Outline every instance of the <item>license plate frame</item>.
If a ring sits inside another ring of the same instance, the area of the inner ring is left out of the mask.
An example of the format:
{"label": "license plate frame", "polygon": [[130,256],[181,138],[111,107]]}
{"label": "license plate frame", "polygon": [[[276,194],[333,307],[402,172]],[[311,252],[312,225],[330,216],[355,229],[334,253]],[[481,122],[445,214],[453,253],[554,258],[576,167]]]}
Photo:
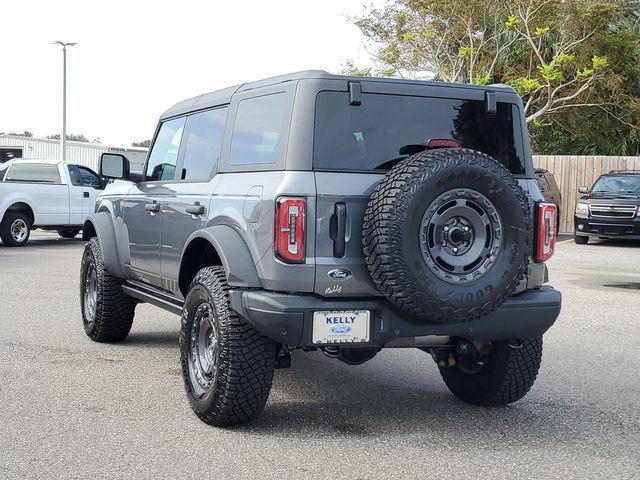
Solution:
{"label": "license plate frame", "polygon": [[312,340],[313,344],[345,344],[366,343],[370,341],[371,313],[369,310],[327,310],[323,311],[314,311],[312,322],[313,326],[312,333]]}

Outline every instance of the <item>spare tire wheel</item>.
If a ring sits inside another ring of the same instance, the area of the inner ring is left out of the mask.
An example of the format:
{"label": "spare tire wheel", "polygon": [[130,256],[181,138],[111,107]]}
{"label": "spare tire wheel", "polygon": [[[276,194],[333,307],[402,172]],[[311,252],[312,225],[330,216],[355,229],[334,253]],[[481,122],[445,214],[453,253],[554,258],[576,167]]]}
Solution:
{"label": "spare tire wheel", "polygon": [[410,315],[426,321],[445,323],[456,323],[477,318],[494,310],[513,292],[526,273],[531,246],[531,223],[530,208],[525,194],[509,171],[489,155],[467,149],[452,148],[426,151],[406,158],[389,171],[378,185],[371,197],[364,215],[363,238],[365,258],[374,282],[388,300]]}

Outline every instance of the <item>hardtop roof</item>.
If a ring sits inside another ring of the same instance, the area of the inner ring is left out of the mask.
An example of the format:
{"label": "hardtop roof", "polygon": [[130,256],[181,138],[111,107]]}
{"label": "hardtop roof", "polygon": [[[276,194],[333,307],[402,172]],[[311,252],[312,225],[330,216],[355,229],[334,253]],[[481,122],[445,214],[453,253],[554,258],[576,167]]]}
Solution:
{"label": "hardtop roof", "polygon": [[512,87],[501,84],[497,84],[482,86],[470,84],[450,83],[435,81],[419,80],[385,77],[362,77],[331,74],[323,70],[307,70],[282,75],[233,86],[200,95],[178,102],[161,115],[161,119],[167,118],[206,108],[229,103],[234,93],[241,92],[286,82],[308,79],[323,79],[368,82],[393,83],[408,85],[423,85],[427,86],[474,89],[484,91],[489,90],[493,91],[500,90],[512,93],[516,91]]}

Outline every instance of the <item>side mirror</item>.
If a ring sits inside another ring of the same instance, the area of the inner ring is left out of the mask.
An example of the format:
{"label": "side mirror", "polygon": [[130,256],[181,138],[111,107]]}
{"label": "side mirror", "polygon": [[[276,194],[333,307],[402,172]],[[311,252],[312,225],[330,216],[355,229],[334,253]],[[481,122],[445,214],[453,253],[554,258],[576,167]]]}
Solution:
{"label": "side mirror", "polygon": [[129,179],[129,174],[130,164],[128,160],[124,155],[112,153],[102,153],[100,159],[100,167],[99,175],[104,178],[111,179]]}
{"label": "side mirror", "polygon": [[589,193],[589,188],[585,186],[582,186],[578,188],[578,192],[582,194],[586,194]]}

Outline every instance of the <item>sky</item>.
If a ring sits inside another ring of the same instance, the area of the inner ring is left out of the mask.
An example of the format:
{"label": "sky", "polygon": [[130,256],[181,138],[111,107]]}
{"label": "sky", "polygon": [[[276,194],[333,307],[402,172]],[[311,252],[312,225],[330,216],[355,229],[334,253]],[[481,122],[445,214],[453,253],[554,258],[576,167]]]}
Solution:
{"label": "sky", "polygon": [[323,69],[336,74],[349,58],[359,65],[368,65],[369,59],[360,31],[348,21],[348,16],[358,15],[372,0],[273,0],[267,1],[127,0],[78,1],[72,0],[22,0],[17,2],[3,2],[2,55],[0,82],[0,133],[30,131],[39,137],[60,132],[62,106],[62,55],[60,47],[51,43],[56,40],[79,43],[67,53],[67,132],[100,139],[104,144],[125,146],[151,137],[160,114],[178,101],[216,89],[280,74],[307,69]]}

